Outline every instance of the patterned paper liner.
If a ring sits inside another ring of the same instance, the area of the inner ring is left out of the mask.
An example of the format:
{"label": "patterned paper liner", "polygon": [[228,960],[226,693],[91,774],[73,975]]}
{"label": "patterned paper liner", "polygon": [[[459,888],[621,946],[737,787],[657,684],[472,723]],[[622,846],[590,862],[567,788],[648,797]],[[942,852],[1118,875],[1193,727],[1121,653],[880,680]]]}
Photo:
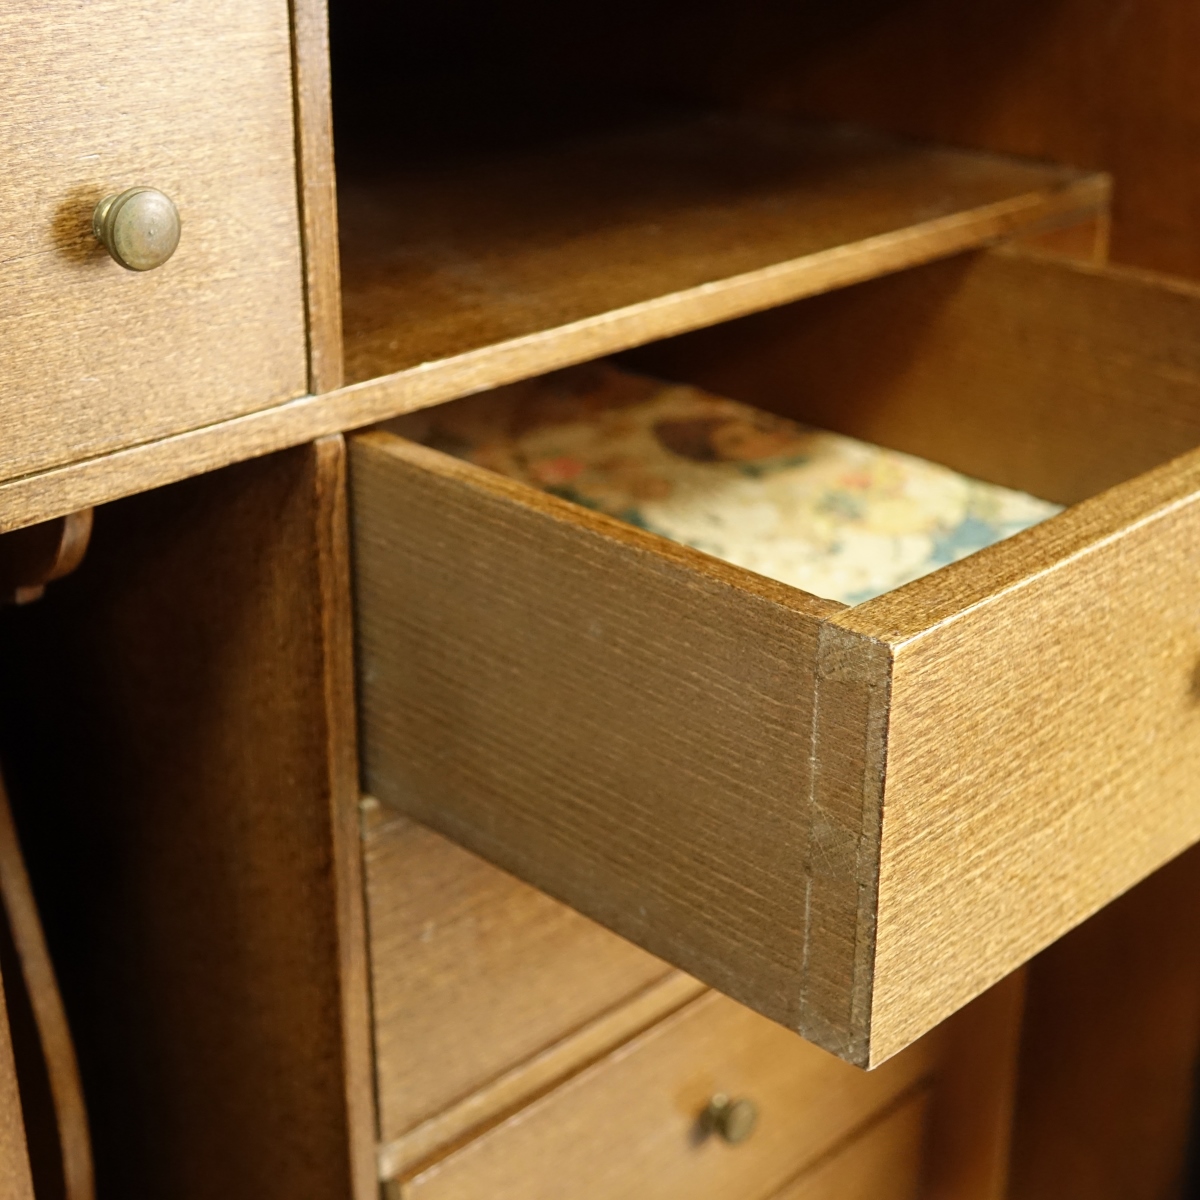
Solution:
{"label": "patterned paper liner", "polygon": [[392,427],[432,446],[811,593],[851,605],[879,595],[1061,512],[1058,506],[1012,490],[971,479],[929,461],[793,422],[689,386],[663,383],[597,363],[404,417]]}

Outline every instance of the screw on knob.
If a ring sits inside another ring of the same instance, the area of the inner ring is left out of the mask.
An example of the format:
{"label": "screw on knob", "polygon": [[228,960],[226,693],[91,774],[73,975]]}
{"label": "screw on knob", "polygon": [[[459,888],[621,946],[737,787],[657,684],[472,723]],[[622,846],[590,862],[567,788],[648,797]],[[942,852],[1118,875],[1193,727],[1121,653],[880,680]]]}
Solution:
{"label": "screw on knob", "polygon": [[106,197],[97,205],[93,215],[93,232],[117,263],[132,271],[146,271],[160,266],[172,256],[180,240],[181,225],[178,211],[170,198],[158,190],[147,187],[135,187]]}
{"label": "screw on knob", "polygon": [[738,1144],[749,1138],[757,1124],[758,1108],[754,1102],[745,1098],[734,1099],[722,1093],[713,1096],[702,1116],[702,1124],[706,1131],[715,1132],[730,1144]]}

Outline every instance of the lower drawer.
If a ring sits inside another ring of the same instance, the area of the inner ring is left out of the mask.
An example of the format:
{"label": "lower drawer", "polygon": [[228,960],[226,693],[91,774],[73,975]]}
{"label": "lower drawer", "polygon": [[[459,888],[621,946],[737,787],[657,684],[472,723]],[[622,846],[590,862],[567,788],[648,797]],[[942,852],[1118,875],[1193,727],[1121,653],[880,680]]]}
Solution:
{"label": "lower drawer", "polygon": [[[610,1200],[649,1197],[688,1200],[757,1200],[767,1197],[889,1103],[935,1070],[940,1045],[934,1034],[872,1073],[859,1071],[721,995],[710,992],[583,1073],[406,1182],[400,1193],[407,1200],[561,1200],[565,1197]],[[754,1103],[759,1119],[748,1137],[734,1145],[705,1125],[704,1113],[718,1094]]]}

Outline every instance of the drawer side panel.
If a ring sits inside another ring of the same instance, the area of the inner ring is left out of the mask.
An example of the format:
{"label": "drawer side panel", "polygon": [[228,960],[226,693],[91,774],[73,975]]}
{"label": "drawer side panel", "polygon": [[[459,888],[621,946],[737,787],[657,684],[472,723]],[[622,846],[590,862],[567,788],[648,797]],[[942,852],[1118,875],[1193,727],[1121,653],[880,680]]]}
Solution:
{"label": "drawer side panel", "polygon": [[390,435],[372,434],[354,440],[353,483],[363,747],[366,785],[380,800],[418,819],[686,971],[793,1027],[800,1024],[814,671],[819,619],[837,608]]}

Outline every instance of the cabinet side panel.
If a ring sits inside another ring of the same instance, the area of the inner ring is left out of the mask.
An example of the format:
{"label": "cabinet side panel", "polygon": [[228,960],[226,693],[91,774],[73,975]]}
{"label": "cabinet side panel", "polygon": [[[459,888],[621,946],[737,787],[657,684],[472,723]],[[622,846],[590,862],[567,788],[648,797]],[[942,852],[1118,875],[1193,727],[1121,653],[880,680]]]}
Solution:
{"label": "cabinet side panel", "polygon": [[76,1039],[91,1116],[100,1193],[181,1200],[372,1197],[372,1120],[352,729],[341,488],[343,446],[336,440],[252,462],[101,509],[86,564],[34,606],[5,613],[2,747],[18,817]]}
{"label": "cabinet side panel", "polygon": [[646,371],[700,386],[807,423],[933,460],[960,472],[1064,504],[1077,503],[1200,445],[1200,288],[1148,272],[1088,265],[1012,249],[962,255],[661,343],[630,357]]}

